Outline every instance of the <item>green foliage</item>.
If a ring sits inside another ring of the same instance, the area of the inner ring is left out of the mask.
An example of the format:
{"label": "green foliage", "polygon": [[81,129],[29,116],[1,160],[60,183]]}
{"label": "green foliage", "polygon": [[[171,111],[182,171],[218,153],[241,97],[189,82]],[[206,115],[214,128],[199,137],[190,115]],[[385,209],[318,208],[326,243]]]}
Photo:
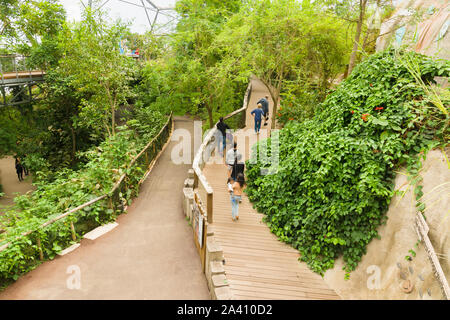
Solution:
{"label": "green foliage", "polygon": [[[180,17],[175,32],[167,45],[161,41],[157,43],[165,47],[163,56],[157,48],[146,48],[152,58],[141,74],[144,85],[141,92],[146,103],[155,103],[165,110],[169,105],[176,114],[187,114],[198,116],[207,121],[207,126],[212,127],[219,118],[241,107],[241,99],[252,73],[262,79],[273,92],[272,97],[275,102],[281,94],[283,100],[288,95],[296,97],[295,104],[300,111],[291,115],[297,120],[310,117],[314,112],[315,106],[324,99],[326,92],[336,75],[342,72],[347,61],[350,47],[346,42],[344,24],[331,15],[325,15],[313,5],[300,4],[296,1],[288,0],[268,1],[264,0],[246,1],[183,0],[177,2],[176,9]],[[142,38],[130,34],[129,41],[146,47]],[[148,34],[150,43],[156,43],[155,38]]]}
{"label": "green foliage", "polygon": [[59,38],[59,45],[64,56],[59,62],[60,72],[71,79],[70,85],[75,88],[82,97],[76,126],[91,129],[97,136],[108,137],[115,134],[116,121],[115,117],[117,109],[121,106],[127,104],[127,99],[134,95],[129,84],[134,80],[137,66],[132,59],[120,54],[119,47],[120,38],[128,32],[126,26],[119,22],[109,24],[105,22],[104,13],[100,10],[91,11],[87,9],[84,20],[72,26],[66,25]]}
{"label": "green foliage", "polygon": [[[319,106],[314,118],[300,123],[291,121],[280,132],[279,168],[277,174],[261,175],[261,169],[267,167],[260,159],[255,163],[247,162],[248,189],[246,193],[259,211],[265,213],[265,218],[272,231],[282,240],[291,244],[300,251],[302,260],[306,262],[312,270],[321,274],[334,266],[334,260],[343,255],[346,273],[354,270],[366,251],[366,247],[372,239],[378,237],[377,229],[386,219],[385,213],[393,194],[394,168],[405,163],[412,177],[419,172],[420,155],[442,143],[448,143],[447,117],[434,106],[422,86],[418,84],[402,62],[404,58],[412,59],[420,66],[421,78],[428,85],[436,75],[448,77],[450,73],[449,61],[435,61],[425,56],[411,52],[401,52],[397,55],[392,49],[373,55],[354,69],[352,74]],[[256,160],[256,149],[262,146],[256,145],[251,159]],[[415,195],[421,195],[418,188]],[[450,101],[443,101],[446,106]]]}
{"label": "green foliage", "polygon": [[281,94],[282,100],[278,111],[275,115],[279,124],[284,125],[289,121],[295,120],[300,122],[312,118],[314,115],[316,107],[324,100],[321,97],[320,92],[316,86],[310,83],[304,83],[304,85],[297,85],[296,83],[286,82],[285,84],[285,88]]}
{"label": "green foliage", "polygon": [[299,105],[302,110],[297,114],[292,113],[293,117],[298,120],[297,116],[310,115],[318,101],[322,101],[331,82],[337,74],[342,72],[347,61],[350,48],[346,45],[344,24],[332,16],[325,15],[314,6],[291,0],[284,0],[264,1],[252,1],[239,12],[230,18],[217,40],[217,46],[231,57],[227,61],[229,65],[239,70],[238,74],[242,76],[254,74],[263,81],[275,102],[273,112],[277,115],[277,103],[280,97],[284,99],[288,96],[297,98],[295,104]]}
{"label": "green foliage", "polygon": [[[159,58],[166,49],[164,40],[134,38],[125,25],[119,22],[108,24],[102,11],[85,11],[81,22],[73,24],[63,24],[62,8],[54,1],[30,1],[22,4],[23,14],[16,23],[21,23],[18,33],[8,35],[21,51],[32,56],[25,60],[28,66],[37,66],[47,69],[45,80],[38,90],[42,93],[42,99],[32,105],[22,105],[16,108],[0,108],[0,154],[18,153],[33,174],[33,182],[36,187],[36,192],[14,198],[16,206],[0,218],[0,225],[8,231],[0,235],[0,246],[6,242],[11,242],[10,247],[0,253],[0,285],[35,267],[39,259],[37,240],[39,236],[44,257],[51,259],[61,250],[71,244],[70,222],[74,223],[77,231],[80,235],[105,222],[111,221],[121,211],[120,207],[138,194],[138,184],[146,168],[146,161],[156,155],[151,149],[130,168],[128,164],[160,130],[170,111],[170,88],[166,81],[165,64],[155,71],[153,61],[141,71],[142,64],[120,54],[119,43],[123,37],[140,42],[146,57]],[[124,173],[128,173],[118,192],[109,195],[114,207],[106,200],[98,202],[25,238],[17,240],[16,236],[30,230],[36,230],[39,225],[102,194],[109,192],[117,180]],[[156,152],[163,144],[165,136],[157,141]],[[25,41],[15,43],[13,38],[22,36]],[[162,45],[158,50],[150,48],[151,44]]]}
{"label": "green foliage", "polygon": [[174,105],[177,109],[193,115],[198,115],[208,120],[209,128],[213,126],[220,116],[223,116],[240,107],[241,99],[249,78],[237,77],[235,70],[228,67],[226,61],[227,55],[217,50],[213,44],[228,18],[235,14],[239,9],[241,1],[214,1],[184,0],[177,2],[176,8],[180,16],[177,26],[176,32],[173,36],[174,57],[168,60],[169,68],[171,73],[170,82],[174,90],[173,94],[175,101]]}
{"label": "green foliage", "polygon": [[3,0],[0,3],[0,40],[15,52],[31,56],[27,62],[30,68],[40,68],[45,70],[57,63],[60,53],[57,47],[57,37],[63,26],[66,16],[63,6],[56,0],[39,0],[25,1]]}

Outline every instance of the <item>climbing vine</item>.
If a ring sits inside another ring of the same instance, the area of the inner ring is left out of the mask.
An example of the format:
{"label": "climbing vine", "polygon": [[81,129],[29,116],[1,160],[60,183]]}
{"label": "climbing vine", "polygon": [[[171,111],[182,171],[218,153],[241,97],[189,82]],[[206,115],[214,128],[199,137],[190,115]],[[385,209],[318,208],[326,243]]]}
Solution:
{"label": "climbing vine", "polygon": [[[323,275],[326,270],[332,268],[336,259],[342,255],[345,265],[346,277],[357,266],[372,239],[379,237],[377,230],[380,225],[386,222],[386,212],[394,192],[395,168],[405,164],[412,179],[419,180],[420,160],[430,149],[448,143],[448,116],[433,104],[424,87],[418,84],[402,62],[403,58],[412,59],[419,67],[421,80],[428,85],[434,82],[435,76],[448,77],[450,73],[450,61],[437,60],[412,52],[396,51],[391,49],[373,55],[355,68],[350,76],[319,106],[314,118],[300,123],[291,120],[280,132],[279,167],[276,174],[261,175],[261,169],[270,166],[257,157],[261,144],[254,147],[251,161],[247,162],[248,196],[258,210],[264,213],[266,222],[273,232],[283,241],[289,243],[300,251],[302,260],[314,271]],[[421,187],[415,188],[417,197],[421,197]],[[444,99],[443,103],[447,106],[450,101]],[[418,211],[424,210],[419,204]]]}

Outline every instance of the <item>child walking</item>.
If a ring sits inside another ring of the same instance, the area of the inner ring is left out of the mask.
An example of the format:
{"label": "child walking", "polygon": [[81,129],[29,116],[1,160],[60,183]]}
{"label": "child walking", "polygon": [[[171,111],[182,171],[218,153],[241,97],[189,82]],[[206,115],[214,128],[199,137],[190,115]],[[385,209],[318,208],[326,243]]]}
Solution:
{"label": "child walking", "polygon": [[242,197],[242,193],[245,187],[245,180],[244,175],[243,173],[239,173],[236,180],[233,184],[229,183],[228,182],[229,191],[231,196],[230,197],[232,208],[232,220],[234,221],[239,220],[239,211],[238,213],[239,201],[240,203]]}

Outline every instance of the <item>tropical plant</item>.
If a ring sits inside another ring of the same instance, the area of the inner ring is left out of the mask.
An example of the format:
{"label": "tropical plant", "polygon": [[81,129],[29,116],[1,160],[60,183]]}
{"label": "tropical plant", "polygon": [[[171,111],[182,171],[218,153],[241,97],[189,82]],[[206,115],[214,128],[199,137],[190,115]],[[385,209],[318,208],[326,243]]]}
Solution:
{"label": "tropical plant", "polygon": [[[6,249],[0,252],[0,285],[9,280],[16,280],[19,275],[32,269],[37,265],[40,249],[35,242],[39,236],[44,258],[53,259],[61,250],[72,242],[70,222],[74,223],[78,234],[84,234],[99,225],[114,220],[120,210],[116,211],[107,201],[100,201],[63,220],[55,222],[44,229],[40,228],[42,224],[55,217],[103,194],[108,194],[121,175],[127,173],[124,190],[120,192],[119,197],[120,203],[129,202],[131,198],[137,196],[138,190],[138,183],[144,174],[145,168],[142,160],[130,168],[129,163],[160,130],[167,120],[166,116],[155,110],[143,107],[135,111],[135,120],[130,120],[128,125],[120,126],[116,135],[84,152],[83,156],[88,160],[79,171],[66,168],[54,173],[51,182],[48,178],[48,173],[44,174],[45,179],[38,179],[35,183],[36,189],[33,193],[19,196],[14,199],[16,205],[7,211],[4,216],[0,216],[0,225],[7,231],[0,235],[0,247],[7,242],[11,243]],[[38,230],[29,236],[22,237],[23,232]],[[158,145],[163,146],[164,141],[160,141]],[[39,176],[40,172],[35,173]]]}
{"label": "tropical plant", "polygon": [[79,94],[83,95],[79,117],[78,126],[89,128],[100,136],[109,137],[115,135],[116,121],[116,112],[120,105],[127,104],[127,99],[134,95],[129,85],[135,77],[137,71],[136,66],[132,59],[120,54],[119,43],[122,35],[127,33],[126,25],[119,22],[110,25],[105,22],[104,12],[100,10],[92,10],[88,8],[85,12],[84,20],[71,27],[67,24],[60,34],[60,45],[63,57],[59,62],[60,71],[72,79],[70,85],[78,89]]}
{"label": "tropical plant", "polygon": [[[325,16],[313,5],[290,0],[264,1],[252,1],[237,14],[231,17],[217,41],[222,51],[226,52],[233,58],[228,60],[230,64],[239,70],[239,74],[254,74],[265,84],[274,102],[273,109],[273,115],[278,113],[278,102],[283,92],[293,91],[294,86],[298,86],[297,93],[307,95],[314,93],[320,101],[324,98],[332,80],[344,69],[349,49],[346,45],[344,36],[343,23],[336,21],[335,17]],[[272,126],[275,127],[276,117],[272,117]],[[309,90],[312,86],[317,89]]]}

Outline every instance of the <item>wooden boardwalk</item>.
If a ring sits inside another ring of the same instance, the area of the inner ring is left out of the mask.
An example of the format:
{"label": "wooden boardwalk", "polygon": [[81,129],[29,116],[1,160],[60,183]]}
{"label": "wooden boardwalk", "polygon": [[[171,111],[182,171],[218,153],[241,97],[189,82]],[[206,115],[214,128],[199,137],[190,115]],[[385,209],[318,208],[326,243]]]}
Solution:
{"label": "wooden boardwalk", "polygon": [[[256,212],[245,194],[239,207],[239,219],[236,223],[232,221],[230,197],[226,185],[227,170],[224,164],[219,164],[219,159],[213,157],[206,165],[203,172],[214,191],[213,211],[214,215],[213,229],[216,240],[222,246],[225,260],[225,271],[234,299],[275,299],[301,300],[324,299],[341,299],[332,289],[330,289],[320,276],[309,270],[305,263],[298,261],[299,252],[290,246],[279,241],[262,220],[263,215]],[[243,147],[243,135],[247,132],[251,133],[250,141],[256,139],[256,134],[252,133],[253,127],[253,117],[249,114],[256,106],[256,102],[268,92],[259,80],[253,80],[251,97],[247,113],[247,127],[235,134],[238,141],[238,148],[247,160],[249,156],[249,146]],[[263,132],[259,135],[263,138],[267,135]]]}

